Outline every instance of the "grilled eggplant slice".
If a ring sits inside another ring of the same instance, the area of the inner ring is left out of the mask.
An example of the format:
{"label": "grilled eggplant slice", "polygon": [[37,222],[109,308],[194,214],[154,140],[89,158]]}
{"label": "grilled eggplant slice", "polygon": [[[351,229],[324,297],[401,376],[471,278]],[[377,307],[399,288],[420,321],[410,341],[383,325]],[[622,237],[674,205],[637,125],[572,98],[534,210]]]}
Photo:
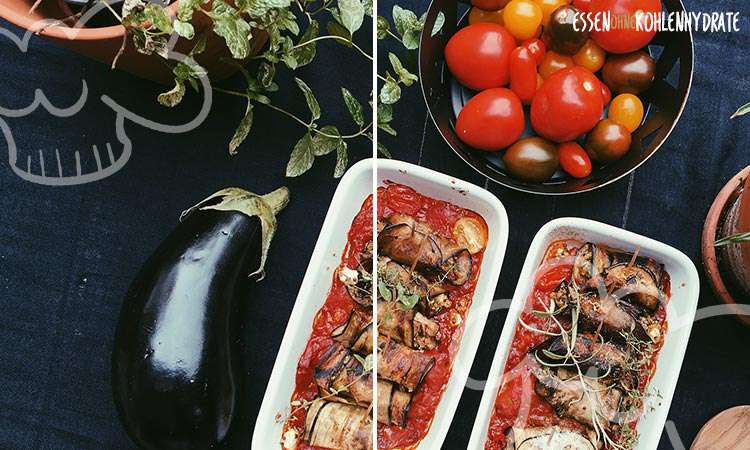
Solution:
{"label": "grilled eggplant slice", "polygon": [[596,332],[600,331],[607,336],[620,340],[626,335],[630,334],[643,341],[647,341],[651,339],[639,318],[641,312],[634,305],[607,294],[603,296],[593,290],[578,295],[579,302],[581,323],[587,330]]}
{"label": "grilled eggplant slice", "polygon": [[324,354],[314,371],[313,376],[322,396],[340,395],[345,398],[350,399],[360,405],[367,406],[373,401],[372,373],[365,373],[362,365],[349,350],[339,344],[335,344]]}
{"label": "grilled eggplant slice", "polygon": [[307,412],[305,424],[304,440],[314,447],[341,450],[371,450],[372,446],[371,419],[367,408],[343,403],[323,400],[318,400],[313,402]]}
{"label": "grilled eggplant slice", "polygon": [[381,301],[378,305],[378,326],[379,334],[390,337],[392,339],[411,348],[419,350],[430,350],[437,347],[440,337],[438,323],[426,317],[419,312],[412,309],[402,309],[393,302],[385,302]]}
{"label": "grilled eggplant slice", "polygon": [[367,307],[372,305],[372,244],[370,241],[366,246],[363,252],[357,255],[357,267],[353,268],[346,267],[339,269],[339,279],[346,287],[349,294],[354,301],[362,306]]}
{"label": "grilled eggplant slice", "polygon": [[658,307],[662,296],[658,282],[653,273],[641,266],[618,265],[609,269],[604,279],[604,283],[609,291],[619,298],[625,298],[636,303],[651,312],[655,311]]}
{"label": "grilled eggplant slice", "polygon": [[472,266],[471,254],[467,249],[460,246],[455,240],[443,237],[431,231],[426,225],[415,222],[413,218],[401,215],[389,217],[389,225],[384,228],[378,237],[378,246],[383,254],[402,264],[434,277],[443,276],[454,285],[464,285],[471,277]]}
{"label": "grilled eggplant slice", "polygon": [[435,358],[418,351],[409,348],[386,337],[379,337],[378,348],[378,375],[382,378],[393,382],[401,386],[408,392],[413,392],[417,389],[424,378],[435,364]]}
{"label": "grilled eggplant slice", "polygon": [[614,387],[608,386],[593,378],[583,377],[583,382],[580,377],[560,368],[555,375],[545,369],[539,372],[535,390],[538,395],[546,400],[553,406],[560,417],[567,417],[573,419],[586,426],[594,428],[593,422],[595,413],[600,424],[609,432],[617,419],[619,407],[623,397],[622,391]]}
{"label": "grilled eggplant slice", "polygon": [[288,203],[288,190],[283,188],[262,197],[237,188],[230,188],[217,192],[183,214],[183,219],[155,251],[136,276],[124,300],[117,329],[112,357],[112,385],[115,404],[127,432],[140,448],[148,450],[184,450],[213,448],[225,439],[234,416],[241,386],[241,363],[235,343],[239,337],[236,292],[252,267],[260,267],[256,273],[262,274],[267,250],[276,227],[275,215]]}
{"label": "grilled eggplant slice", "polygon": [[[605,342],[600,338],[588,333],[578,334],[571,354],[581,369],[588,374],[593,376],[602,377],[609,382],[618,383],[626,389],[633,389],[637,387],[638,383],[637,375],[629,368],[628,360],[630,355],[613,342]],[[546,341],[534,351],[536,358],[542,363],[559,365],[564,363],[573,368],[574,364],[572,359],[564,360],[568,353],[568,348],[560,336]]]}
{"label": "grilled eggplant slice", "polygon": [[507,450],[598,450],[589,438],[576,431],[556,426],[545,427],[531,428],[512,427],[508,433]]}
{"label": "grilled eggplant slice", "polygon": [[412,394],[399,389],[395,384],[384,380],[378,380],[378,422],[388,424],[405,427],[407,422],[407,415],[411,405]]}
{"label": "grilled eggplant slice", "polygon": [[600,276],[610,265],[610,256],[605,248],[596,244],[590,243],[585,243],[578,251],[574,262],[572,276],[575,283],[579,286],[585,286],[591,279]]}
{"label": "grilled eggplant slice", "polygon": [[367,354],[372,353],[372,315],[370,310],[355,307],[352,311],[346,323],[338,327],[332,331],[331,337],[345,347],[351,349],[355,352],[361,354]]}

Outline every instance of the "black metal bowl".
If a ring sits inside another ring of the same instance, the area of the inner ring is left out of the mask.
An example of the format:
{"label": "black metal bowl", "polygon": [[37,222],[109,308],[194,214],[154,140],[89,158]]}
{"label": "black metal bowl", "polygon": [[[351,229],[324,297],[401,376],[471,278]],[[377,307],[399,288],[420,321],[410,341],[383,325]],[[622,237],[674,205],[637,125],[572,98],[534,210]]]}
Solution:
{"label": "black metal bowl", "polygon": [[[475,92],[460,85],[452,76],[445,63],[443,51],[447,42],[456,31],[467,23],[467,12],[458,20],[460,3],[455,0],[433,0],[428,10],[424,30],[432,30],[439,13],[444,14],[445,22],[441,32],[432,37],[430,32],[422,33],[419,54],[419,67],[420,83],[429,112],[437,128],[449,146],[469,165],[490,179],[507,187],[526,192],[547,195],[562,195],[586,192],[609,184],[629,174],[642,164],[661,147],[675,126],[686,103],[692,82],[694,53],[691,32],[658,32],[647,49],[656,62],[657,66],[655,82],[649,90],[639,95],[646,111],[643,124],[634,132],[630,150],[622,159],[606,165],[595,167],[591,175],[583,179],[575,179],[559,170],[550,180],[540,183],[523,182],[508,174],[501,159],[502,152],[487,152],[474,149],[461,142],[455,131],[455,121],[458,113]],[[684,7],[680,0],[662,0],[665,9],[670,12],[684,11]],[[528,123],[528,107],[526,136],[534,134]]]}

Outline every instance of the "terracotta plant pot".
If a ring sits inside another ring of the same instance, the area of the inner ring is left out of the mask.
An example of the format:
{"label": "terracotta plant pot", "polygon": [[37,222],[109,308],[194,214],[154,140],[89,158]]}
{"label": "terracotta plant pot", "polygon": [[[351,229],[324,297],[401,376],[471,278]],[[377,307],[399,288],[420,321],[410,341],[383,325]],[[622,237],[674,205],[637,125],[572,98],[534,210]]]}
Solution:
{"label": "terracotta plant pot", "polygon": [[[750,165],[732,178],[717,196],[707,216],[702,237],[702,249],[704,266],[715,293],[721,300],[730,305],[741,303],[750,303],[750,242],[735,243],[720,247],[715,247],[716,240],[739,233],[750,232]],[[737,314],[738,319],[746,325],[750,327],[750,316]]]}
{"label": "terracotta plant pot", "polygon": [[[44,0],[32,14],[28,13],[35,0],[1,0],[0,5],[0,16],[17,26],[34,32],[64,47],[110,66],[122,44],[125,33],[124,27],[120,25],[97,28],[76,28],[61,24],[49,25],[49,19],[63,19],[74,14],[63,0]],[[158,55],[145,55],[138,53],[129,38],[127,47],[118,60],[117,67],[140,77],[171,85],[173,81],[171,70]],[[207,69],[212,80],[221,80],[235,73],[237,69],[234,65],[225,63],[222,59],[231,57],[221,37],[210,32],[207,40],[205,52],[196,57],[197,62]],[[257,54],[263,47],[267,39],[266,33],[258,33],[253,37],[251,54]],[[195,14],[193,24],[197,36],[211,25],[208,19]],[[175,47],[176,52],[186,54],[193,48],[193,42],[180,38]],[[176,13],[178,1],[167,7],[172,16]]]}

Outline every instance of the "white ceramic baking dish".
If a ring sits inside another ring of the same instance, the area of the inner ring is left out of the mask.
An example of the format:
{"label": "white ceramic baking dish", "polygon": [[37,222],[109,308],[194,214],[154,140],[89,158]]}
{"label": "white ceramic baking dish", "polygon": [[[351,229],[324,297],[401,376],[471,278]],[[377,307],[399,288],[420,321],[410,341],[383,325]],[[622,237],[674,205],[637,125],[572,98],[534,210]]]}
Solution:
{"label": "white ceramic baking dish", "polygon": [[[279,449],[283,424],[278,418],[285,417],[289,410],[289,403],[295,384],[295,376],[298,360],[307,343],[311,330],[313,318],[325,300],[331,285],[334,271],[338,267],[350,225],[366,197],[371,194],[374,168],[372,160],[366,160],[353,165],[341,180],[333,198],[300,289],[277,356],[253,433],[252,448],[258,450]],[[439,449],[447,431],[463,390],[493,298],[507,244],[508,222],[506,211],[498,199],[487,191],[469,183],[417,166],[393,160],[379,160],[377,177],[380,184],[387,180],[409,185],[424,195],[448,201],[479,213],[487,222],[489,229],[489,240],[471,308],[468,313],[466,327],[461,347],[456,357],[452,374],[430,431],[418,449]]]}
{"label": "white ceramic baking dish", "polygon": [[652,397],[646,400],[643,416],[638,425],[640,437],[636,450],[652,450],[657,448],[661,436],[678,379],[697,307],[699,295],[699,276],[694,264],[686,255],[667,245],[622,229],[590,220],[578,218],[562,218],[551,221],[541,228],[532,242],[510,306],[476,418],[468,448],[470,450],[484,450],[489,423],[508,354],[520,314],[533,287],[536,272],[550,243],[562,239],[574,239],[599,243],[630,252],[640,247],[640,255],[650,257],[663,264],[670,276],[672,295],[667,308],[668,329],[663,347],[658,358],[656,372],[649,386],[649,390],[654,389],[661,394],[660,398]]}

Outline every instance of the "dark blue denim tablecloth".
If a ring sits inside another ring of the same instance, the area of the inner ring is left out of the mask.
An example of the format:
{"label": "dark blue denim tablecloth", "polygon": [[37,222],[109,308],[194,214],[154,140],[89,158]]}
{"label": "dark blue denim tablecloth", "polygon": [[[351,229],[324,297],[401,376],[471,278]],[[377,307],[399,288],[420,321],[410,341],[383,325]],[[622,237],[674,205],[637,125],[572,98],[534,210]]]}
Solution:
{"label": "dark blue denim tablecloth", "polygon": [[[124,127],[133,144],[133,156],[121,172],[96,183],[67,187],[46,187],[22,180],[4,163],[0,171],[0,449],[134,449],[119,425],[111,399],[109,373],[110,348],[121,299],[135,271],[176,221],[180,210],[220,187],[237,185],[264,192],[283,184],[290,186],[294,200],[283,214],[269,261],[269,276],[246,298],[253,317],[246,323],[249,392],[231,448],[245,448],[299,286],[336,183],[330,176],[334,165],[330,158],[318,162],[311,172],[300,179],[284,180],[283,171],[289,150],[301,133],[301,128],[282,117],[257,108],[254,132],[237,157],[228,157],[225,144],[245,107],[236,99],[218,97],[206,122],[192,132],[175,135],[160,134],[129,122]],[[747,3],[741,0],[707,2],[687,1],[688,9],[741,10],[743,33],[731,35],[696,35],[696,67],[692,93],[683,117],[667,144],[633,176],[598,191],[569,198],[538,197],[515,193],[487,182],[467,167],[447,148],[429,121],[418,88],[409,89],[397,110],[399,139],[386,141],[395,156],[488,186],[505,204],[512,224],[509,245],[497,297],[511,297],[528,244],[540,226],[553,217],[575,215],[599,220],[659,239],[686,252],[699,265],[699,233],[710,202],[723,183],[750,160],[748,152],[750,121],[727,119],[737,106],[750,98]],[[115,114],[98,99],[103,93],[154,120],[167,116],[153,100],[157,87],[32,38],[29,52],[23,55],[8,38],[0,35],[0,108],[19,109],[33,102],[35,88],[42,88],[55,106],[68,106],[78,99],[86,79],[89,99],[79,113],[67,118],[52,117],[42,108],[24,118],[7,118],[7,111],[0,110],[14,134],[21,167],[41,150],[46,156],[48,174],[57,148],[68,169],[75,150],[80,150],[83,170],[95,164],[89,152],[93,144],[104,150],[106,142],[115,142]],[[727,407],[750,403],[750,358],[746,357],[750,332],[728,316],[696,322],[670,416],[686,447],[707,418]],[[346,124],[338,87],[343,84],[366,99],[369,71],[354,54],[324,42],[316,64],[301,71],[336,124]],[[481,393],[466,389],[444,447],[456,450],[466,444]],[[471,377],[485,379],[504,317],[500,312],[490,316]],[[176,123],[190,119],[200,102],[194,95],[169,118]],[[275,99],[303,114],[305,105],[287,82],[288,91]],[[368,145],[350,146],[355,160],[369,155]],[[700,306],[716,304],[706,284]],[[427,8],[421,0],[403,3],[421,11]],[[383,0],[380,11],[390,11],[393,1]],[[673,448],[664,438],[662,448]]]}

